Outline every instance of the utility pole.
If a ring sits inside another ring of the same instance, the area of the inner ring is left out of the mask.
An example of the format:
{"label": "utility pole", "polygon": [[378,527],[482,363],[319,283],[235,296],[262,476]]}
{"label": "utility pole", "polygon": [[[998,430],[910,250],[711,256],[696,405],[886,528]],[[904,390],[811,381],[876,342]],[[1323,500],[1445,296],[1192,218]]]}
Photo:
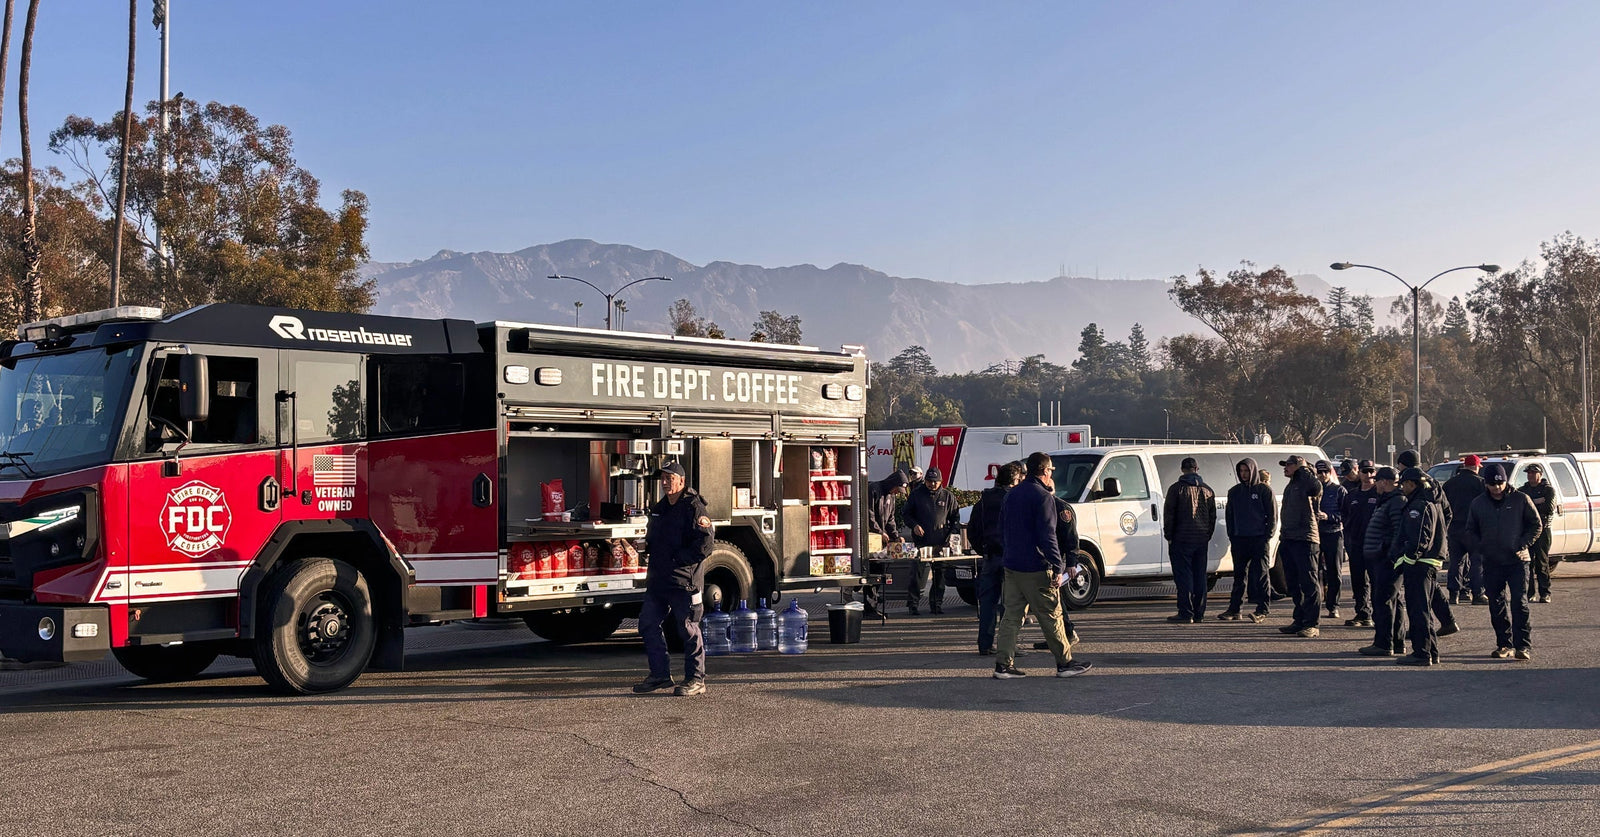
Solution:
{"label": "utility pole", "polygon": [[[160,174],[160,188],[164,196],[165,154],[169,129],[169,57],[171,0],[153,0],[154,24],[160,32],[160,104],[159,127],[157,138],[157,163]],[[166,283],[163,278],[167,271],[168,261],[166,246],[163,240],[159,218],[154,223],[153,239],[157,260],[157,278],[163,303],[166,296]]]}

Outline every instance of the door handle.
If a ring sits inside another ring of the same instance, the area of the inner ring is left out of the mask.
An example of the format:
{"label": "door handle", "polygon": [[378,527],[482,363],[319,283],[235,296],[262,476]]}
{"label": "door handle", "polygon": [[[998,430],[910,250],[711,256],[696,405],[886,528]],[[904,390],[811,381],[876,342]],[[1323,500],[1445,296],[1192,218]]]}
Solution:
{"label": "door handle", "polygon": [[472,498],[473,505],[480,508],[485,508],[493,505],[493,483],[485,473],[479,473],[473,481]]}
{"label": "door handle", "polygon": [[262,512],[274,512],[280,507],[282,493],[281,486],[276,478],[268,475],[261,483],[259,489],[259,506]]}
{"label": "door handle", "polygon": [[1153,503],[1151,506],[1152,514],[1152,520],[1159,523],[1159,518],[1158,505]]}

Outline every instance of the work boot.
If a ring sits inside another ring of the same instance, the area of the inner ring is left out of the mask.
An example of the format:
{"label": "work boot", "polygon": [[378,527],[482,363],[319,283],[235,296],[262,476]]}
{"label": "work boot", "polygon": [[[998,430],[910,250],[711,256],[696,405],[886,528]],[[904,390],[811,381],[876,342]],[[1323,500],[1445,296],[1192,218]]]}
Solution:
{"label": "work boot", "polygon": [[1552,597],[1549,592],[1544,592],[1539,597],[1539,603],[1551,603]]}
{"label": "work boot", "polygon": [[1405,655],[1396,661],[1398,665],[1407,666],[1426,667],[1430,666],[1434,663],[1429,656]]}
{"label": "work boot", "polygon": [[1490,655],[1493,658],[1500,659],[1504,659],[1512,657],[1514,651],[1510,648],[1501,646],[1494,650]]}
{"label": "work boot", "polygon": [[1281,633],[1288,634],[1297,634],[1304,626],[1300,625],[1297,623],[1292,623],[1286,626],[1282,626],[1278,629]]}
{"label": "work boot", "polygon": [[1472,596],[1471,605],[1478,606],[1489,605],[1489,599],[1485,594],[1479,593]]}
{"label": "work boot", "polygon": [[706,686],[704,678],[696,678],[685,681],[674,690],[674,696],[693,696],[700,695],[706,692]]}
{"label": "work boot", "polygon": [[1332,607],[1327,610],[1328,617],[1331,619],[1338,619],[1341,617],[1341,613],[1338,607]]}
{"label": "work boot", "polygon": [[1166,621],[1172,623],[1182,623],[1187,624],[1193,622],[1192,617],[1179,615],[1173,615],[1166,618]]}
{"label": "work boot", "polygon": [[1514,659],[1524,661],[1531,660],[1531,649],[1527,648],[1519,648],[1514,651]]}
{"label": "work boot", "polygon": [[1238,611],[1234,610],[1228,610],[1218,615],[1217,619],[1220,621],[1240,621],[1242,617]]}
{"label": "work boot", "polygon": [[1365,646],[1358,649],[1358,653],[1364,656],[1379,657],[1392,657],[1394,652],[1388,648],[1374,645],[1370,646]]}
{"label": "work boot", "polygon": [[1453,621],[1439,627],[1436,632],[1436,636],[1441,637],[1447,636],[1459,632],[1459,627],[1457,623]]}
{"label": "work boot", "polygon": [[665,689],[672,689],[675,685],[674,681],[669,677],[650,677],[632,686],[633,694],[646,694]]}
{"label": "work boot", "polygon": [[1252,623],[1258,624],[1264,621],[1269,614],[1263,611],[1258,611],[1251,614],[1249,618]]}
{"label": "work boot", "polygon": [[1344,625],[1348,627],[1369,628],[1373,627],[1372,619],[1364,617],[1358,616],[1345,621]]}
{"label": "work boot", "polygon": [[1307,626],[1296,632],[1294,635],[1303,638],[1314,638],[1319,636],[1320,634],[1319,628],[1314,626]]}

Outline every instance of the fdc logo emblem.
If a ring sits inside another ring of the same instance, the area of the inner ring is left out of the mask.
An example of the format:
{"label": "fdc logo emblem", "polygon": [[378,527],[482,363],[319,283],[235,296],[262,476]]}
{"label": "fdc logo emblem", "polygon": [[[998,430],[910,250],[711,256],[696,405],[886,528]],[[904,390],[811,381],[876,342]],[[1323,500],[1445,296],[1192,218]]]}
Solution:
{"label": "fdc logo emblem", "polygon": [[219,548],[224,542],[231,522],[231,513],[222,490],[199,481],[192,481],[169,492],[161,513],[161,526],[169,547],[193,557],[198,557]]}

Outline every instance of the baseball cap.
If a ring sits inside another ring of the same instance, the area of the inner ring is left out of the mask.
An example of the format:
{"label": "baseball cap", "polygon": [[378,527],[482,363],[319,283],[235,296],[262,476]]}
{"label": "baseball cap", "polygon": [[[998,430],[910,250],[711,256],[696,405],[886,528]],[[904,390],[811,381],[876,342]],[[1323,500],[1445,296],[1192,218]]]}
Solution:
{"label": "baseball cap", "polygon": [[1412,481],[1421,484],[1425,481],[1425,475],[1418,467],[1406,467],[1399,475],[1398,480],[1401,482]]}
{"label": "baseball cap", "polygon": [[913,466],[909,469],[909,473],[912,479],[917,479],[923,477],[923,470],[919,467]]}
{"label": "baseball cap", "polygon": [[671,462],[661,467],[658,471],[658,475],[663,475],[672,474],[686,478],[686,473],[682,465],[676,462]]}
{"label": "baseball cap", "polygon": [[1281,466],[1287,466],[1291,464],[1295,464],[1303,466],[1307,463],[1303,456],[1295,454],[1277,463]]}
{"label": "baseball cap", "polygon": [[1539,463],[1531,463],[1524,468],[1524,473],[1543,473],[1544,470]]}
{"label": "baseball cap", "polygon": [[1375,471],[1377,466],[1373,460],[1367,459],[1362,459],[1359,464],[1359,471],[1366,473]]}
{"label": "baseball cap", "polygon": [[1465,466],[1474,468],[1481,467],[1482,463],[1482,458],[1475,454],[1468,454],[1464,456],[1462,461]]}
{"label": "baseball cap", "polygon": [[942,481],[943,477],[941,470],[937,467],[931,467],[926,470],[925,479],[927,481]]}
{"label": "baseball cap", "polygon": [[1320,473],[1332,473],[1332,468],[1331,463],[1326,460],[1318,460],[1315,464],[1315,469]]}
{"label": "baseball cap", "polygon": [[1484,477],[1486,483],[1495,484],[1502,484],[1506,482],[1507,478],[1504,470],[1500,464],[1491,464],[1486,470]]}
{"label": "baseball cap", "polygon": [[1340,464],[1338,470],[1341,475],[1350,474],[1357,472],[1357,465],[1355,460],[1347,459],[1343,459]]}
{"label": "baseball cap", "polygon": [[1377,469],[1375,476],[1375,481],[1396,481],[1396,471],[1391,467],[1385,466]]}

